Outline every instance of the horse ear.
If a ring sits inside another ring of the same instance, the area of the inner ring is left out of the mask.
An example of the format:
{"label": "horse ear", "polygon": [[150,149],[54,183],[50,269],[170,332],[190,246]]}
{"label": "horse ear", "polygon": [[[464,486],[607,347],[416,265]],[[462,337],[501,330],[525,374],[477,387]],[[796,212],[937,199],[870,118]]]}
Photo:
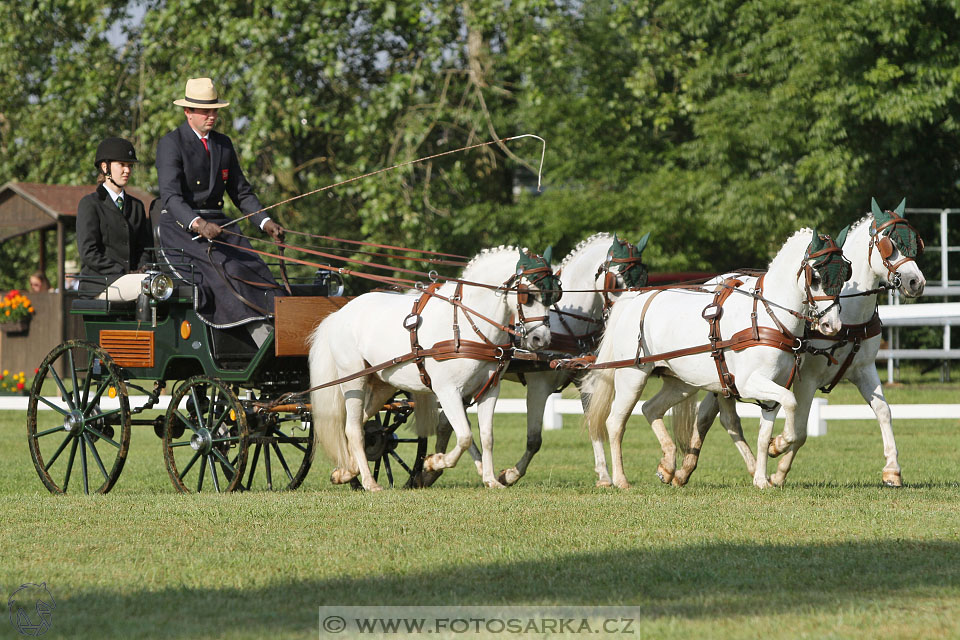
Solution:
{"label": "horse ear", "polygon": [[871,198],[871,212],[876,222],[881,224],[889,219],[889,217],[886,213],[882,211],[877,202],[875,198]]}
{"label": "horse ear", "polygon": [[642,253],[646,246],[649,238],[650,232],[647,232],[636,244],[638,254],[642,254]]}
{"label": "horse ear", "polygon": [[897,207],[895,210],[895,212],[898,216],[903,217],[904,212],[905,208],[905,198],[903,198],[901,202]]}
{"label": "horse ear", "polygon": [[824,247],[825,243],[814,228],[809,252],[814,253],[820,250]]}
{"label": "horse ear", "polygon": [[543,254],[543,258],[548,265],[552,264],[552,249],[553,251],[552,244],[546,248]]}
{"label": "horse ear", "polygon": [[850,229],[850,225],[848,225],[842,229],[836,237],[836,243],[837,247],[842,248],[845,241],[847,235]]}

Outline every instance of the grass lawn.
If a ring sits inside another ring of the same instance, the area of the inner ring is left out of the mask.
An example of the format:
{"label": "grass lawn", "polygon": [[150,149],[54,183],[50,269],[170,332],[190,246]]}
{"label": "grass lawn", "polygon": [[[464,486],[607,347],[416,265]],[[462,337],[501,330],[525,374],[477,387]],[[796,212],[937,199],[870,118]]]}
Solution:
{"label": "grass lawn", "polygon": [[[630,605],[637,620],[634,637],[751,638],[960,638],[960,447],[957,443],[958,420],[896,422],[895,428],[906,487],[897,491],[879,487],[883,455],[875,421],[831,421],[828,436],[808,440],[782,490],[758,491],[721,427],[714,427],[690,485],[680,490],[660,484],[654,473],[661,453],[643,418],[633,418],[625,439],[625,464],[634,488],[628,491],[595,489],[589,440],[571,416],[560,431],[545,432],[543,448],[518,486],[502,491],[482,489],[472,464],[465,460],[429,490],[364,494],[328,484],[329,463],[319,458],[302,488],[296,492],[177,496],[164,469],[160,442],[149,428],[135,427],[127,465],[115,489],[107,496],[51,496],[39,481],[28,454],[24,414],[0,411],[0,546],[3,550],[0,577],[8,595],[24,583],[46,583],[57,603],[48,637],[189,638],[317,638],[320,605]],[[890,402],[960,402],[960,385],[925,382],[887,388]],[[497,421],[496,465],[499,470],[518,459],[525,443],[523,416],[503,416]],[[860,403],[856,390],[844,383],[829,398],[831,404]],[[756,420],[744,424],[749,442],[756,442]],[[4,637],[19,637],[8,625]]]}

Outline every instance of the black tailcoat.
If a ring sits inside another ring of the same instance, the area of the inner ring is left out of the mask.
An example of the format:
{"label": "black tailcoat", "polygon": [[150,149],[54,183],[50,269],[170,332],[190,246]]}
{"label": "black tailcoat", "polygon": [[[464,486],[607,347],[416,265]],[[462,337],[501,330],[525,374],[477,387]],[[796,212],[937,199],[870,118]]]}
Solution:
{"label": "black tailcoat", "polygon": [[80,259],[82,263],[80,289],[85,295],[96,296],[120,276],[136,271],[153,257],[145,250],[153,246],[151,228],[141,201],[124,192],[123,210],[118,209],[105,187],[100,185],[97,190],[81,199],[77,213],[77,240]]}
{"label": "black tailcoat", "polygon": [[[274,297],[281,290],[264,262],[255,254],[199,239],[193,240],[197,233],[189,230],[189,223],[198,216],[222,226],[231,220],[222,211],[225,193],[244,214],[258,211],[262,206],[243,174],[230,138],[215,131],[208,134],[209,156],[197,134],[185,121],[181,126],[165,135],[157,145],[156,162],[160,193],[158,235],[165,257],[178,271],[198,284],[197,312],[212,326],[226,328],[265,318],[273,314]],[[217,240],[231,245],[250,248],[250,243],[245,239],[224,232]],[[261,212],[248,219],[258,228],[267,215]],[[231,292],[231,288],[256,307],[251,307]],[[227,230],[241,232],[236,224]]]}

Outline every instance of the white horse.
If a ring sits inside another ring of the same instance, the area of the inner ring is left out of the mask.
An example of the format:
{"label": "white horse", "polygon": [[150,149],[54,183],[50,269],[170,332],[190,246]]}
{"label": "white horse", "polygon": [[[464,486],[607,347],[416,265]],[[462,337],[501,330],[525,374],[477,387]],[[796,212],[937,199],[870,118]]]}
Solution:
{"label": "white horse", "polygon": [[[617,368],[597,368],[586,379],[592,394],[586,417],[592,441],[598,441],[606,431],[609,441],[615,486],[629,488],[623,469],[621,445],[625,424],[652,372],[678,377],[685,384],[673,386],[675,395],[664,394],[659,407],[645,402],[643,411],[660,442],[663,454],[657,474],[667,483],[674,473],[676,449],[662,421],[666,410],[699,388],[761,401],[762,417],[757,450],[767,451],[778,403],[786,411],[785,441],[794,441],[795,396],[785,387],[796,361],[790,347],[807,316],[799,312],[806,307],[815,315],[819,330],[830,336],[840,329],[839,306],[835,303],[850,269],[832,239],[804,228],[788,240],[770,264],[759,297],[731,285],[725,303],[718,293],[687,289],[667,289],[622,299],[615,304],[597,357],[597,365],[612,362]],[[753,484],[762,489],[771,486],[766,474],[766,456],[758,458]],[[763,340],[735,342],[737,335],[758,335]],[[711,332],[716,342],[711,349]]]}
{"label": "white horse", "polygon": [[[580,242],[562,261],[555,271],[563,281],[564,294],[561,300],[550,309],[551,350],[578,355],[594,352],[602,334],[606,311],[625,289],[646,286],[649,271],[642,261],[642,253],[648,242],[649,232],[635,245],[607,233],[597,233]],[[541,447],[543,415],[548,396],[573,382],[579,389],[584,373],[565,369],[544,370],[539,362],[526,367],[524,360],[511,360],[505,378],[525,382],[527,430],[526,449],[516,465],[500,472],[498,479],[503,485],[512,486],[525,474],[531,460]],[[451,430],[442,415],[438,427],[436,452],[445,452]],[[469,450],[481,474],[481,457],[474,444]],[[602,442],[598,454],[595,448],[595,463],[606,467]],[[424,473],[424,485],[432,484],[439,475]],[[581,395],[581,401],[586,409],[588,397]]]}
{"label": "white horse", "polygon": [[[872,213],[852,225],[842,245],[843,253],[852,263],[853,274],[842,290],[842,331],[828,339],[822,337],[809,340],[811,352],[804,355],[794,389],[797,401],[795,442],[788,447],[782,434],[775,438],[768,450],[772,457],[784,453],[773,481],[782,483],[798,448],[805,443],[807,419],[814,395],[819,388],[827,392],[843,379],[851,381],[874,412],[880,425],[885,463],[882,472],[882,484],[893,487],[903,486],[889,406],[885,398],[875,362],[881,339],[879,318],[876,310],[881,282],[888,282],[907,297],[914,298],[921,296],[926,281],[915,259],[923,250],[923,243],[916,231],[902,218],[906,201],[901,202],[895,212],[883,212],[872,199]],[[755,459],[743,436],[739,418],[729,400],[708,394],[700,406],[695,432],[689,426],[690,441],[682,469],[677,472],[674,483],[684,485],[697,464],[697,456],[707,432],[720,410],[722,421],[739,449],[751,474],[755,472]],[[679,425],[675,420],[674,427],[678,439],[686,425]]]}
{"label": "white horse", "polygon": [[[414,395],[417,436],[426,437],[435,428],[437,400],[450,420],[457,435],[457,445],[451,453],[429,456],[424,463],[424,471],[453,467],[472,440],[463,402],[488,385],[478,402],[484,483],[491,488],[503,486],[495,479],[491,454],[493,413],[499,392],[499,371],[510,342],[508,323],[512,314],[520,319],[517,330],[522,348],[545,349],[550,341],[546,307],[540,290],[560,290],[548,259],[518,251],[514,246],[482,251],[469,262],[461,275],[465,285],[451,280],[433,291],[423,290],[403,294],[376,292],[361,295],[322,321],[312,334],[309,356],[311,386],[317,386],[383,365],[383,369],[310,392],[316,439],[337,466],[330,478],[335,483],[345,483],[360,475],[364,490],[380,490],[370,471],[364,451],[363,425],[399,389]],[[422,345],[426,353],[416,358],[410,358],[416,349]],[[451,353],[455,346],[461,354]]]}

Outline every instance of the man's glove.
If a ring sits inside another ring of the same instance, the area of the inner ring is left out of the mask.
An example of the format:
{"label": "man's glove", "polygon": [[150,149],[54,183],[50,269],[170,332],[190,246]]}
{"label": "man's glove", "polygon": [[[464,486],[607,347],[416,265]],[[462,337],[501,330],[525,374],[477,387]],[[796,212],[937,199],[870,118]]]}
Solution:
{"label": "man's glove", "polygon": [[272,237],[276,242],[283,242],[285,237],[285,231],[283,227],[271,219],[266,222],[263,227],[263,231]]}
{"label": "man's glove", "polygon": [[212,240],[218,237],[222,232],[222,228],[215,223],[214,223],[201,219],[197,221],[196,230],[202,237],[208,240]]}

